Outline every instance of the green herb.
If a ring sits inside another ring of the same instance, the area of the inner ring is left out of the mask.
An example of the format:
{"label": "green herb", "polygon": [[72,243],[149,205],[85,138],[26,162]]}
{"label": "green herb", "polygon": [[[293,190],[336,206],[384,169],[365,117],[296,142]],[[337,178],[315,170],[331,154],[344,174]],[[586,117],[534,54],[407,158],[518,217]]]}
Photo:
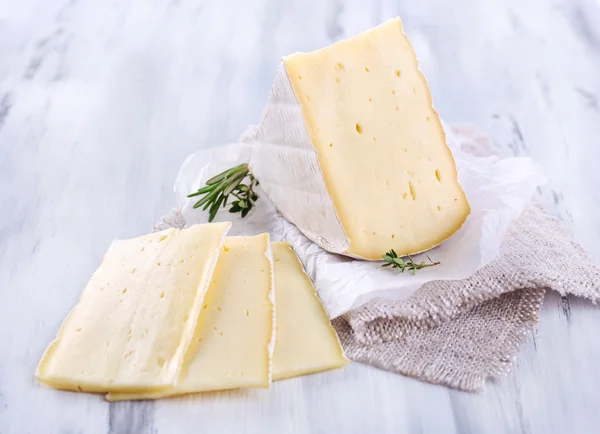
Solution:
{"label": "green herb", "polygon": [[396,252],[393,249],[388,252],[382,256],[383,260],[387,262],[381,266],[386,267],[391,266],[392,268],[396,268],[402,273],[406,270],[410,271],[414,275],[417,270],[438,265],[441,263],[439,262],[433,262],[427,254],[428,262],[415,263],[412,258],[408,255],[404,258],[398,256]]}
{"label": "green herb", "polygon": [[[202,196],[195,204],[193,208],[203,207],[202,210],[209,210],[209,222],[212,222],[220,208],[228,206],[228,201],[231,195],[235,198],[229,210],[230,213],[241,213],[242,218],[246,216],[252,208],[259,197],[254,190],[258,184],[258,180],[250,173],[249,166],[245,163],[227,170],[213,177],[207,181],[205,186],[201,188],[196,192],[190,194],[187,198]],[[247,178],[250,180],[247,184],[242,182]]]}

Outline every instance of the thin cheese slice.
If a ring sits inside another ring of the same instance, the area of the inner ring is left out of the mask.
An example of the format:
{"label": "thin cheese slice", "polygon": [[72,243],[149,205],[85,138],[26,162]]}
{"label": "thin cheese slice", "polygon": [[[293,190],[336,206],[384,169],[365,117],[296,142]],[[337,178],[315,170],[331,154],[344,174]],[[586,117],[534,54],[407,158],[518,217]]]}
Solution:
{"label": "thin cheese slice", "polygon": [[332,369],[344,366],[349,362],[344,354],[336,333],[310,279],[306,274],[301,263],[288,243],[277,242],[272,244],[274,261],[277,308],[277,329],[275,349],[273,357],[273,381]]}
{"label": "thin cheese slice", "polygon": [[86,286],[79,301],[63,323],[56,338],[46,351],[38,367],[37,376],[40,381],[58,389],[93,392],[159,390],[169,387],[178,379],[183,362],[193,336],[204,295],[209,285],[222,245],[231,223],[192,226],[182,231],[171,229],[128,240],[115,241],[106,253],[102,262]]}
{"label": "thin cheese slice", "polygon": [[415,53],[403,32],[400,20],[396,18],[354,37],[310,53],[297,53],[284,58],[284,72],[278,74],[258,132],[250,166],[263,189],[282,214],[300,228],[306,236],[326,250],[366,259],[379,260],[384,253],[393,248],[400,256],[427,250],[441,243],[460,228],[470,212],[466,197],[457,180],[457,171],[427,84],[419,69]]}
{"label": "thin cheese slice", "polygon": [[156,393],[140,394],[112,393],[107,396],[108,401],[147,399],[153,399],[196,392],[253,387],[269,387],[271,379],[271,361],[274,344],[275,313],[271,248],[268,233],[255,236],[228,237],[222,249],[212,282],[204,300],[194,337],[188,353],[182,373],[177,385],[169,390]]}

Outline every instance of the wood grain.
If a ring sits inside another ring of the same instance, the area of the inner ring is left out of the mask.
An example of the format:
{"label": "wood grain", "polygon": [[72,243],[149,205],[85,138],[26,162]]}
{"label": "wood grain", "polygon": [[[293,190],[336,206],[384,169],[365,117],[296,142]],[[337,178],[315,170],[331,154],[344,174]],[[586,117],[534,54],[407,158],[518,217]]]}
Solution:
{"label": "wood grain", "polygon": [[600,359],[599,308],[579,300],[547,294],[540,325],[523,348],[510,375],[478,395],[456,392],[354,363],[343,370],[280,382],[268,391],[227,392],[156,402],[106,404],[100,397],[59,392],[40,387],[33,378],[35,366],[112,239],[142,234],[173,205],[172,184],[184,157],[200,148],[234,141],[247,125],[258,120],[280,57],[290,52],[315,49],[400,14],[432,89],[436,106],[447,122],[470,122],[489,134],[506,154],[534,156],[550,180],[541,190],[547,209],[564,220],[576,238],[600,261],[600,175],[598,138],[600,134],[600,6],[593,0],[431,0],[426,2],[319,0],[144,1],[115,2],[84,0],[0,0],[0,433],[182,433],[186,432],[387,433],[529,433],[596,432],[600,422]]}

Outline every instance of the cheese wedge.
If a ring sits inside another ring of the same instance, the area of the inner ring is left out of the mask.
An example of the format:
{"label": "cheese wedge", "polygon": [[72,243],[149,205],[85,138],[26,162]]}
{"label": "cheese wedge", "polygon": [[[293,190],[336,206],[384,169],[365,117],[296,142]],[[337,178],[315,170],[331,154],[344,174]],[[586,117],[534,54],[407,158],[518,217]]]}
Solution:
{"label": "cheese wedge", "polygon": [[274,260],[275,282],[278,318],[275,349],[273,357],[273,381],[337,368],[346,365],[349,361],[344,355],[336,333],[310,279],[306,274],[301,263],[288,243],[278,242],[272,244]]}
{"label": "cheese wedge", "polygon": [[185,355],[192,340],[205,292],[208,288],[221,247],[231,223],[220,223],[194,226],[182,231],[171,229],[132,239],[113,242],[102,262],[86,286],[79,301],[63,323],[56,338],[46,351],[38,367],[36,378],[54,388],[90,392],[159,390],[169,387],[178,379]]}
{"label": "cheese wedge", "polygon": [[470,212],[466,197],[457,180],[457,171],[427,84],[418,67],[416,56],[402,29],[400,20],[396,18],[354,37],[310,53],[297,53],[286,57],[278,73],[258,131],[250,165],[262,188],[282,214],[297,226],[307,237],[326,250],[359,258],[378,260],[392,248],[400,255],[422,252],[440,244],[460,228]]}
{"label": "cheese wedge", "polygon": [[197,327],[178,384],[169,390],[153,393],[130,394],[124,393],[112,393],[107,396],[108,401],[152,399],[197,392],[252,387],[269,387],[271,380],[271,362],[275,340],[275,314],[271,247],[268,234],[254,236],[228,237],[225,242],[199,317]]}

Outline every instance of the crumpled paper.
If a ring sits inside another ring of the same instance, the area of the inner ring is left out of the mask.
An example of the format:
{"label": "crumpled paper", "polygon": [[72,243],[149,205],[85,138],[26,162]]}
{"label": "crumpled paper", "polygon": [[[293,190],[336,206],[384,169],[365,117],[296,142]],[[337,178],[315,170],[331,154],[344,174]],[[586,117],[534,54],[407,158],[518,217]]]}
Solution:
{"label": "crumpled paper", "polygon": [[[287,221],[258,189],[260,197],[252,211],[243,219],[237,214],[231,214],[223,207],[214,221],[233,221],[230,235],[251,235],[269,231],[272,240],[289,242],[306,268],[330,317],[335,318],[376,298],[399,300],[406,299],[425,283],[436,280],[455,280],[467,278],[499,256],[500,245],[509,226],[523,211],[530,202],[536,188],[546,180],[531,158],[476,157],[462,150],[469,147],[470,138],[456,129],[445,126],[448,142],[456,162],[459,179],[471,206],[471,214],[461,229],[441,245],[427,252],[430,258],[441,265],[420,270],[415,275],[381,267],[382,262],[362,261],[329,253],[310,241],[292,224]],[[205,181],[219,172],[250,160],[252,145],[248,138],[253,134],[247,133],[236,143],[205,149],[189,156],[181,167],[174,189],[184,217],[188,225],[208,222],[208,213],[192,207],[198,198],[187,199],[187,195],[204,185]],[[413,257],[415,262],[428,261],[424,253]]]}

